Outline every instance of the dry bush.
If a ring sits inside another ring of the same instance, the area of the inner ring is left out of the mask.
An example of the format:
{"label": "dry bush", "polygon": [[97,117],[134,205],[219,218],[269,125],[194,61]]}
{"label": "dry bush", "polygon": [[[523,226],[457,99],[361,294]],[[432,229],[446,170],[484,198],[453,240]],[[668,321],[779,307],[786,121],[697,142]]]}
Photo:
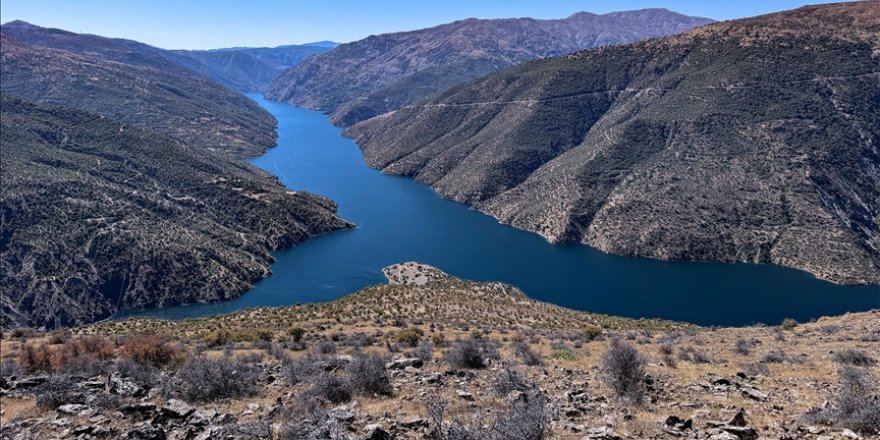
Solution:
{"label": "dry bush", "polygon": [[451,365],[456,368],[479,369],[487,367],[490,360],[499,358],[497,351],[491,341],[487,339],[477,338],[472,338],[456,340],[449,349],[445,352],[445,360]]}
{"label": "dry bush", "polygon": [[814,408],[808,411],[804,416],[807,422],[837,426],[849,429],[867,435],[873,435],[880,434],[880,393],[876,380],[869,369],[850,366],[845,366],[838,371],[840,387],[837,393],[831,397],[830,404],[820,408]]}
{"label": "dry bush", "polygon": [[180,383],[179,392],[184,399],[197,402],[204,402],[227,398],[234,398],[250,396],[256,394],[259,370],[254,366],[234,359],[223,357],[215,359],[210,359],[203,357],[196,357],[183,364],[178,371],[176,376]]}
{"label": "dry bush", "polygon": [[833,358],[835,362],[844,365],[868,367],[874,366],[876,364],[876,360],[862,350],[854,349],[846,349],[834,353]]}
{"label": "dry bush", "polygon": [[639,405],[644,399],[645,361],[644,357],[631,345],[616,338],[602,356],[603,379],[616,396],[628,402]]}
{"label": "dry bush", "polygon": [[105,339],[95,336],[86,336],[75,338],[67,338],[61,345],[49,345],[43,344],[36,346],[29,344],[24,345],[17,355],[17,360],[22,369],[28,372],[42,371],[47,372],[57,372],[61,371],[76,372],[82,374],[95,374],[102,373],[105,366],[109,365],[108,361],[115,356],[115,346]]}
{"label": "dry bush", "polygon": [[182,349],[172,344],[164,338],[154,335],[136,335],[125,338],[122,344],[121,351],[124,358],[132,360],[143,365],[149,365],[158,368],[173,366],[177,365],[184,360],[185,355]]}
{"label": "dry bush", "polygon": [[385,366],[386,360],[382,357],[378,355],[366,354],[359,354],[347,365],[346,370],[348,381],[353,391],[359,393],[369,396],[375,394],[385,396],[391,395],[392,389],[389,377]]}

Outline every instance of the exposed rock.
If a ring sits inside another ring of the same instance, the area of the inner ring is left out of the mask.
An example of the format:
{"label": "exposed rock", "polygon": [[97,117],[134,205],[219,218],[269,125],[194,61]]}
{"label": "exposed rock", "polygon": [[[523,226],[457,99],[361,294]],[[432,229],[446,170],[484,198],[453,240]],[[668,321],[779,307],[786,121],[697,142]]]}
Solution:
{"label": "exposed rock", "polygon": [[161,413],[167,417],[178,418],[185,418],[195,412],[195,408],[187,403],[177,399],[170,399],[161,407]]}

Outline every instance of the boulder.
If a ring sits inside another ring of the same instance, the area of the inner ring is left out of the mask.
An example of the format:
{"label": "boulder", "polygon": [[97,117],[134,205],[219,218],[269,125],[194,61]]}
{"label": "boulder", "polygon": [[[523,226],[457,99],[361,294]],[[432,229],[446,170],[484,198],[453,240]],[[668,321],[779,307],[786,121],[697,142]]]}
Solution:
{"label": "boulder", "polygon": [[161,413],[167,417],[172,418],[185,418],[194,412],[195,412],[195,408],[187,403],[177,399],[169,399],[161,409]]}

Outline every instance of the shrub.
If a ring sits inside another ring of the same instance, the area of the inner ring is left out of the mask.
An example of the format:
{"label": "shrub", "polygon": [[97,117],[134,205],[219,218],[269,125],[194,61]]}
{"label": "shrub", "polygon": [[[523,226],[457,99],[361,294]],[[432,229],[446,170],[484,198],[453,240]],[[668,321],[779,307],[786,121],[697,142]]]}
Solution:
{"label": "shrub", "polygon": [[331,340],[326,339],[319,342],[315,348],[319,354],[336,354],[336,344]]}
{"label": "shrub", "polygon": [[523,364],[530,366],[538,366],[544,364],[541,358],[536,352],[532,351],[529,345],[523,342],[517,342],[515,346],[514,352],[516,356],[522,359]]}
{"label": "shrub", "polygon": [[431,337],[431,341],[435,347],[444,347],[446,346],[446,342],[445,338],[443,334],[437,333],[438,334],[433,334]]}
{"label": "shrub", "polygon": [[745,339],[740,338],[735,341],[735,352],[742,355],[746,356],[750,354],[755,345],[754,341],[750,341]]}
{"label": "shrub", "polygon": [[323,373],[318,376],[312,391],[317,395],[334,404],[338,404],[348,402],[351,398],[352,392],[350,383],[346,378],[334,373]]}
{"label": "shrub", "polygon": [[47,378],[45,382],[35,388],[36,402],[37,406],[47,409],[55,409],[64,404],[81,404],[85,403],[85,395],[78,389],[76,381],[66,374],[53,374]]}
{"label": "shrub", "polygon": [[766,364],[760,363],[750,363],[745,368],[745,373],[751,376],[769,376],[770,372],[769,368]]}
{"label": "shrub", "polygon": [[293,342],[297,343],[301,342],[305,333],[305,331],[302,327],[296,326],[292,327],[288,330],[289,335],[293,338]]}
{"label": "shrub", "polygon": [[497,359],[498,355],[496,350],[489,340],[477,338],[473,338],[456,340],[450,348],[445,352],[445,360],[452,366],[457,368],[478,369],[484,368],[488,366],[488,361],[492,359]]}
{"label": "shrub", "polygon": [[835,362],[845,365],[868,367],[872,366],[876,364],[876,360],[863,351],[856,349],[846,349],[835,353],[833,357]]}
{"label": "shrub", "polygon": [[504,396],[513,391],[520,391],[525,392],[533,388],[533,384],[524,378],[515,370],[506,365],[495,380],[493,384],[494,389],[499,395]]}
{"label": "shrub", "polygon": [[636,404],[640,404],[644,397],[644,389],[643,384],[646,374],[644,368],[645,361],[643,357],[633,346],[616,339],[611,341],[610,345],[604,354],[602,360],[603,377],[606,383],[616,396],[626,401]]}
{"label": "shrub", "polygon": [[834,425],[845,428],[868,435],[880,434],[880,393],[875,380],[868,369],[850,366],[845,366],[838,371],[840,386],[838,393],[832,397],[830,404],[824,407],[811,409],[804,416],[807,422]]}
{"label": "shrub", "polygon": [[60,371],[83,374],[101,374],[109,364],[108,360],[114,356],[114,346],[108,340],[95,336],[87,336],[76,338],[66,338],[62,344],[49,346],[42,344],[36,347],[29,344],[23,346],[18,355],[17,360],[20,366],[28,372],[43,371],[47,372]]}
{"label": "shrub", "polygon": [[157,369],[150,364],[145,364],[139,363],[129,358],[123,358],[116,361],[116,372],[121,375],[128,378],[137,384],[149,388],[155,387],[159,382],[159,377]]}
{"label": "shrub", "polygon": [[124,338],[121,349],[123,357],[134,361],[142,365],[149,365],[158,368],[177,365],[183,360],[184,354],[182,350],[168,342],[166,339],[155,335],[137,335]]}
{"label": "shrub", "polygon": [[374,394],[386,396],[392,393],[391,383],[385,366],[386,360],[377,355],[369,355],[359,354],[346,366],[346,371],[351,387],[353,391],[367,395],[372,395]]}
{"label": "shrub", "polygon": [[711,361],[707,355],[703,352],[694,348],[689,346],[684,349],[680,351],[678,356],[680,360],[688,361],[697,364],[701,364],[710,363]]}
{"label": "shrub", "polygon": [[572,352],[566,349],[567,350],[558,350],[553,352],[551,356],[553,359],[565,361],[573,361],[575,357]]}
{"label": "shrub", "polygon": [[423,335],[423,330],[416,328],[409,328],[411,329],[406,329],[399,332],[394,336],[394,340],[399,344],[410,347],[417,347]]}
{"label": "shrub", "polygon": [[427,341],[423,341],[419,346],[414,352],[415,357],[419,358],[423,363],[427,363],[429,361],[433,358],[433,344]]}
{"label": "shrub", "polygon": [[786,330],[791,330],[795,328],[798,324],[798,322],[793,319],[789,318],[785,318],[780,325],[781,329]]}
{"label": "shrub", "polygon": [[762,363],[768,364],[769,363],[782,363],[789,359],[787,355],[784,351],[778,349],[776,350],[772,350],[768,352],[764,355],[760,361]]}
{"label": "shrub", "polygon": [[584,338],[591,341],[594,340],[602,334],[603,330],[601,327],[591,324],[587,324],[583,330],[583,334]]}
{"label": "shrub", "polygon": [[288,380],[291,385],[294,385],[305,381],[312,377],[318,373],[318,368],[316,364],[316,359],[311,356],[302,356],[295,359],[288,357],[283,358],[282,363],[282,372]]}
{"label": "shrub", "polygon": [[256,393],[257,387],[258,370],[255,366],[236,360],[223,357],[215,359],[209,359],[201,356],[192,359],[181,366],[177,373],[177,378],[181,381],[180,392],[181,396],[187,400],[198,402],[206,402],[220,399],[250,396]]}
{"label": "shrub", "polygon": [[46,371],[53,371],[52,362],[52,352],[47,345],[43,344],[36,346],[29,344],[25,344],[18,353],[17,357],[17,361],[21,368],[27,372]]}
{"label": "shrub", "polygon": [[441,440],[541,440],[548,438],[552,415],[549,399],[542,393],[532,392],[526,398],[512,402],[506,410],[498,412],[489,423],[485,423],[480,408],[471,421],[463,421],[459,419],[446,420],[445,402],[435,400],[428,403],[428,414],[432,428],[430,438]]}

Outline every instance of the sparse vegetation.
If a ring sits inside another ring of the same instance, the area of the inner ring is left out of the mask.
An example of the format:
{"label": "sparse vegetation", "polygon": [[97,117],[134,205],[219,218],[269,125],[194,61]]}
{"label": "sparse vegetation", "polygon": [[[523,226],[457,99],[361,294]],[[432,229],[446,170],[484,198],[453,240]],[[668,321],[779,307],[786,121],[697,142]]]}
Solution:
{"label": "sparse vegetation", "polygon": [[182,365],[177,374],[176,378],[179,382],[178,393],[187,400],[197,402],[207,402],[222,399],[244,397],[254,395],[258,389],[258,371],[253,365],[225,357],[211,359],[204,357],[195,357]]}
{"label": "sparse vegetation", "polygon": [[605,382],[617,397],[634,404],[641,404],[644,398],[645,361],[643,356],[631,345],[618,339],[613,339],[602,358],[603,377]]}

